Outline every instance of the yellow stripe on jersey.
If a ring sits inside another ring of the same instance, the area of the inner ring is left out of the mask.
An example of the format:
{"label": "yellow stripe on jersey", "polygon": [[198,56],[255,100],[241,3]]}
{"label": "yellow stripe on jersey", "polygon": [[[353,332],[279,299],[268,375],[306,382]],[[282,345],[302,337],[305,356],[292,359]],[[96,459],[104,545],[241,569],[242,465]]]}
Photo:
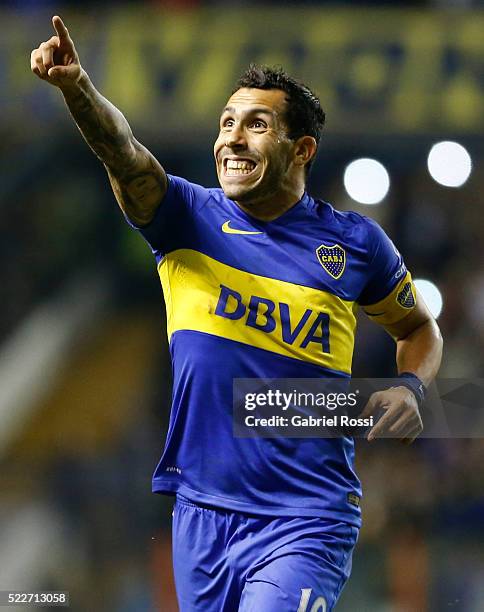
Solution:
{"label": "yellow stripe on jersey", "polygon": [[170,252],[160,263],[158,269],[165,297],[167,311],[168,337],[178,330],[193,330],[232,340],[286,356],[350,374],[354,341],[356,303],[344,300],[328,292],[275,279],[256,275],[236,269],[198,252],[186,248]]}
{"label": "yellow stripe on jersey", "polygon": [[384,325],[394,324],[402,319],[412,311],[416,304],[416,289],[409,272],[407,273],[391,292],[382,300],[374,304],[363,306],[364,312],[377,323]]}

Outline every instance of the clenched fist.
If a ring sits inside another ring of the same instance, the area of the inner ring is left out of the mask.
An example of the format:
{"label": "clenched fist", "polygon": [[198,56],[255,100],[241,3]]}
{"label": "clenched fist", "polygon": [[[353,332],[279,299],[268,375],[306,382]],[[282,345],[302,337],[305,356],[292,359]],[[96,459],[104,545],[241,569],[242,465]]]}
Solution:
{"label": "clenched fist", "polygon": [[73,42],[65,25],[59,16],[53,16],[52,23],[57,35],[52,36],[48,41],[41,43],[39,47],[33,50],[31,54],[31,69],[34,74],[53,85],[62,88],[75,84],[79,79],[82,71],[78,55]]}

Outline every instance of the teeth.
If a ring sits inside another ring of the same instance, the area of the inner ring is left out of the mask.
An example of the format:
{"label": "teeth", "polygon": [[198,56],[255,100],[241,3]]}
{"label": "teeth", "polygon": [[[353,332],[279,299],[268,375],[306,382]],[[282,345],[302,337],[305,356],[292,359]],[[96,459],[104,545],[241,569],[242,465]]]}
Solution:
{"label": "teeth", "polygon": [[250,172],[254,169],[255,165],[253,162],[249,161],[241,160],[243,161],[236,160],[232,160],[228,159],[226,164],[227,170],[239,170],[248,171],[243,173],[246,174]]}
{"label": "teeth", "polygon": [[229,168],[227,168],[226,173],[226,175],[231,176],[242,175],[247,175],[251,173],[251,170],[247,169]]}

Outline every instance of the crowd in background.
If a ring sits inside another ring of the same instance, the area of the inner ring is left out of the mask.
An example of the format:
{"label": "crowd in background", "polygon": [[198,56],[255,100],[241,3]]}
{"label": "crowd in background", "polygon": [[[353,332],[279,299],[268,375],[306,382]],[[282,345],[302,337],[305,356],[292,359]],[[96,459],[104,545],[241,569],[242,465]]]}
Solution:
{"label": "crowd in background", "polygon": [[[138,410],[136,425],[121,432],[114,447],[93,456],[64,452],[45,464],[33,466],[10,457],[0,462],[3,495],[0,504],[0,516],[11,507],[18,507],[19,530],[51,516],[53,540],[57,537],[57,562],[46,568],[41,586],[46,589],[69,589],[74,602],[73,609],[107,609],[119,612],[142,612],[160,604],[151,559],[162,550],[169,555],[170,502],[149,493],[151,473],[162,448],[162,437],[167,424],[169,406],[167,388],[170,366],[164,331],[164,315],[154,261],[145,242],[123,222],[103,169],[74,130],[52,143],[45,137],[20,147],[4,124],[0,144],[0,228],[4,294],[0,324],[0,342],[7,340],[30,312],[57,293],[78,270],[105,269],[112,285],[114,310],[154,318],[153,332],[159,339],[159,354],[147,376],[146,400]],[[342,610],[405,610],[387,602],[422,601],[412,612],[447,609],[476,612],[483,607],[484,561],[484,446],[481,439],[458,440],[419,440],[410,448],[391,441],[370,445],[357,441],[357,466],[364,485],[364,524],[354,562],[354,575],[342,599]],[[343,167],[360,154],[361,142],[339,147],[335,138],[327,148],[324,139],[309,181],[309,192],[341,209],[353,208],[378,220],[394,239],[414,277],[432,280],[443,293],[443,309],[439,321],[446,344],[441,376],[451,378],[474,378],[482,376],[484,361],[484,217],[482,207],[484,151],[474,141],[467,144],[475,165],[469,181],[460,189],[448,189],[434,183],[426,170],[424,153],[433,139],[399,150],[398,141],[375,140],[374,157],[385,160],[392,179],[390,193],[381,204],[366,208],[351,201],[343,188]],[[194,141],[192,147],[146,142],[168,171],[209,186],[216,184],[209,144]],[[392,340],[362,317],[355,352],[354,375],[388,377],[395,373]],[[470,6],[479,2],[434,0],[391,4]],[[10,0],[0,4],[28,10],[55,3]],[[411,574],[415,569],[411,597],[398,577]],[[171,7],[201,4],[193,0],[154,3]],[[0,528],[0,548],[7,540],[6,532]]]}

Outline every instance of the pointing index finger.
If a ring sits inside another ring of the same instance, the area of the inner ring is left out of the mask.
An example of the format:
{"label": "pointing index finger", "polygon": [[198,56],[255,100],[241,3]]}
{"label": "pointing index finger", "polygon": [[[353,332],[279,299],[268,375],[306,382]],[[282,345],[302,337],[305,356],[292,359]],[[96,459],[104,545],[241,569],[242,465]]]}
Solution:
{"label": "pointing index finger", "polygon": [[52,19],[52,23],[55,30],[58,36],[60,41],[69,39],[69,33],[61,18],[58,16],[54,16]]}

